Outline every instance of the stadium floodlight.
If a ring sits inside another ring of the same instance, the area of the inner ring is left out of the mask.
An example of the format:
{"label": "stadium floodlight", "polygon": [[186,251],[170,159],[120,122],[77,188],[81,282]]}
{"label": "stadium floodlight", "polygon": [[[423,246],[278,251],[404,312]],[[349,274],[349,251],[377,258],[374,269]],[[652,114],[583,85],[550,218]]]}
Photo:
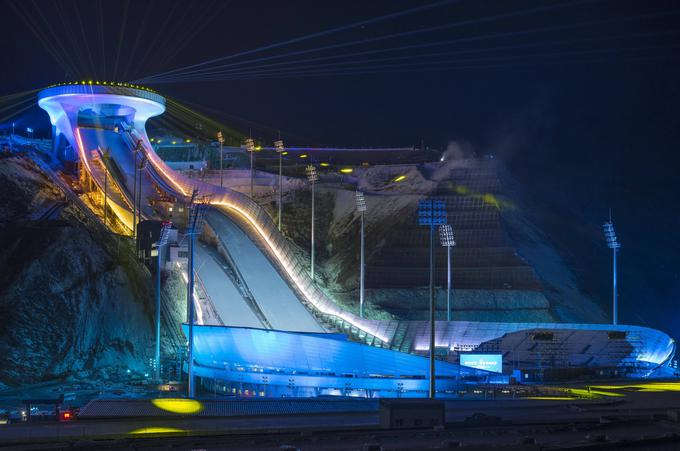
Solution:
{"label": "stadium floodlight", "polygon": [[610,216],[610,220],[603,224],[603,230],[607,245],[612,250],[613,260],[613,265],[612,269],[613,273],[612,278],[613,284],[612,288],[613,290],[612,297],[613,307],[612,305],[613,322],[614,326],[618,324],[618,305],[617,282],[617,254],[621,246],[617,239],[613,223]]}
{"label": "stadium floodlight", "polygon": [[364,303],[365,297],[364,291],[365,285],[365,268],[364,249],[365,245],[364,224],[364,217],[367,207],[364,193],[357,190],[356,193],[356,201],[357,209],[360,213],[361,222],[360,223],[360,317],[363,318]]}
{"label": "stadium floodlight", "polygon": [[188,398],[194,398],[195,394],[194,367],[193,355],[194,343],[195,302],[194,301],[194,243],[197,235],[200,235],[205,211],[204,207],[210,200],[206,198],[202,199],[198,199],[198,190],[194,189],[190,201],[190,208],[186,232],[188,240],[187,296],[187,319],[189,331],[188,344]]}
{"label": "stadium floodlight", "polygon": [[282,173],[282,156],[285,151],[284,141],[280,139],[276,141],[275,140],[274,145],[275,149],[278,154],[279,158],[279,170],[278,209],[278,230],[281,231],[282,221],[282,194],[283,190]]}
{"label": "stadium floodlight", "polygon": [[223,135],[221,131],[217,131],[217,139],[220,145],[220,187],[223,187],[223,147],[224,139]]}
{"label": "stadium floodlight", "polygon": [[160,344],[161,336],[160,338],[161,300],[161,279],[162,257],[162,249],[167,244],[170,226],[170,223],[165,223],[161,228],[159,240],[157,243],[157,263],[156,286],[156,338],[155,361],[155,380],[160,381]]}
{"label": "stadium floodlight", "polygon": [[310,271],[312,282],[314,282],[315,276],[314,268],[315,264],[315,183],[319,180],[318,174],[315,167],[311,164],[306,167],[306,171],[307,177],[311,185],[311,256],[311,260]]}
{"label": "stadium floodlight", "polygon": [[247,138],[245,141],[246,149],[250,154],[250,197],[253,198],[254,192],[254,153],[255,149],[254,140],[251,138]]}
{"label": "stadium floodlight", "polygon": [[452,226],[448,224],[443,224],[439,226],[440,241],[442,246],[447,248],[447,321],[451,321],[451,305],[452,283],[452,274],[451,255],[452,249],[455,245],[453,230]]}
{"label": "stadium floodlight", "polygon": [[429,226],[429,244],[430,276],[429,290],[430,304],[430,328],[429,361],[429,373],[430,377],[429,386],[429,398],[435,398],[436,391],[435,380],[435,362],[434,358],[435,348],[435,311],[434,288],[434,226],[441,225],[446,223],[446,211],[444,201],[433,199],[420,200],[418,206],[418,225]]}

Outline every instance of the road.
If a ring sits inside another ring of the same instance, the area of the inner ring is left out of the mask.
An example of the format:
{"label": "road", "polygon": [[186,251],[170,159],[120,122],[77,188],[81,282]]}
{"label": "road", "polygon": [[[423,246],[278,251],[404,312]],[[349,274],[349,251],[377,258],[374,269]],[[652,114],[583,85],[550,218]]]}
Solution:
{"label": "road", "polygon": [[[446,427],[414,430],[384,430],[379,428],[379,415],[377,411],[333,414],[312,412],[302,415],[284,415],[150,419],[128,418],[113,420],[79,420],[68,423],[40,423],[0,426],[0,441],[4,444],[3,449],[26,449],[29,443],[44,449],[60,449],[74,446],[82,448],[139,449],[166,447],[177,449],[278,449],[286,443],[304,449],[361,449],[365,443],[377,443],[388,449],[428,449],[450,447],[457,441],[470,449],[487,449],[491,446],[518,446],[512,449],[550,449],[601,444],[610,449],[620,449],[626,440],[624,449],[676,449],[680,433],[680,424],[666,413],[679,410],[680,392],[665,392],[627,392],[622,401],[601,400],[595,401],[550,401],[522,399],[472,400],[450,401],[446,403]],[[470,420],[476,412],[489,416],[475,422]]]}

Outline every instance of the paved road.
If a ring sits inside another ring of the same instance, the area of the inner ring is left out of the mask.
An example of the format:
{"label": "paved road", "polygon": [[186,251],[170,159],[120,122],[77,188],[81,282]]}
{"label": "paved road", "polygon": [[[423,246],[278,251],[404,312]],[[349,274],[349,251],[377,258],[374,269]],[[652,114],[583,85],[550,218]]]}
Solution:
{"label": "paved road", "polygon": [[295,294],[261,251],[248,237],[243,231],[221,212],[212,209],[207,215],[207,220],[226,246],[245,282],[261,310],[274,329],[290,331],[315,332],[325,332],[313,316],[300,302]]}
{"label": "paved road", "polygon": [[[456,440],[480,450],[495,446],[521,445],[517,449],[536,449],[569,446],[592,445],[599,441],[608,441],[609,449],[618,449],[616,441],[628,440],[626,449],[651,449],[650,444],[660,445],[658,449],[676,449],[680,430],[679,423],[665,419],[667,410],[676,410],[680,399],[680,392],[650,393],[634,393],[628,392],[622,403],[577,401],[489,400],[451,401],[446,404],[447,428],[439,430],[379,430],[379,412],[332,414],[283,415],[222,418],[192,418],[97,420],[82,420],[66,423],[21,424],[0,427],[0,441],[9,449],[25,449],[27,442],[15,442],[25,440],[35,443],[44,439],[54,443],[39,445],[45,449],[67,448],[73,439],[87,437],[91,440],[78,443],[81,448],[92,447],[123,449],[157,448],[161,445],[178,449],[223,449],[229,446],[240,449],[278,449],[283,444],[294,444],[302,449],[361,449],[364,443],[379,443],[390,449],[431,449]],[[475,423],[465,420],[476,412],[499,417],[504,422],[483,421]],[[165,431],[175,433],[181,437],[168,437],[162,439],[136,440],[131,437],[148,437]],[[632,446],[631,440],[640,440],[642,446]],[[193,437],[182,437],[184,435],[204,435]],[[109,442],[103,438],[118,439]],[[14,442],[16,447],[6,446]]]}
{"label": "paved road", "polygon": [[196,260],[195,267],[200,278],[213,303],[214,307],[223,323],[229,326],[263,328],[262,324],[252,310],[247,304],[224,270],[207,249],[202,244],[198,244],[194,247]]}

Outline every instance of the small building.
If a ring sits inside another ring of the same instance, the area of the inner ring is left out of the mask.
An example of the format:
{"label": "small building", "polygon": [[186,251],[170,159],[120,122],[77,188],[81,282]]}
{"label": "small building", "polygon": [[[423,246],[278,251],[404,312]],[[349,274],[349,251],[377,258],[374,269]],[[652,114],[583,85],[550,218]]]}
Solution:
{"label": "small building", "polygon": [[151,136],[150,141],[156,153],[173,169],[183,171],[193,170],[198,171],[205,171],[208,166],[207,152],[195,139],[168,134],[152,137]]}

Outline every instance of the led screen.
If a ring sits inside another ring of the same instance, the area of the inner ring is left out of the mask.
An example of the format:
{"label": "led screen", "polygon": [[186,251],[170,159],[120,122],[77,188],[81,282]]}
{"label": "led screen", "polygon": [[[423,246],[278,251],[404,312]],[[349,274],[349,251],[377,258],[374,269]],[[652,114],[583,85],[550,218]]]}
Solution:
{"label": "led screen", "polygon": [[498,373],[502,373],[502,354],[460,354],[460,365],[462,366]]}

